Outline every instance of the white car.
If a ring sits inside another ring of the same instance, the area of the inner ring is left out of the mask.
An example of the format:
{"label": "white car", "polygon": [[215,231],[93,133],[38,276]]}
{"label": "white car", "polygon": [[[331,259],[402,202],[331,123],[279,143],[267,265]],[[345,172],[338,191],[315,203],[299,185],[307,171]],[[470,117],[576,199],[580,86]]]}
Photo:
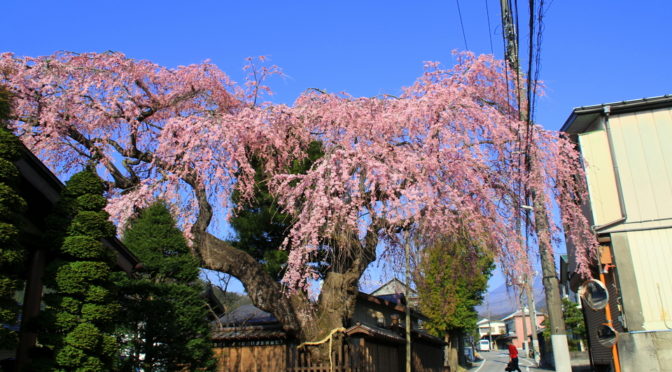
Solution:
{"label": "white car", "polygon": [[481,351],[490,351],[490,344],[489,340],[479,340],[478,347],[480,352]]}

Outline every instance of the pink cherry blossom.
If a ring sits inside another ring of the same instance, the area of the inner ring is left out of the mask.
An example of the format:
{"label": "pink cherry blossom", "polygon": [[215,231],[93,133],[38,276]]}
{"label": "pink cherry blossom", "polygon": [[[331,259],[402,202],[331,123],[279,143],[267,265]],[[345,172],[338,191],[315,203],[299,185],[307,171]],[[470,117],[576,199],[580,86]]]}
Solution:
{"label": "pink cherry blossom", "polygon": [[[512,83],[507,80],[503,63],[489,56],[458,53],[456,66],[446,70],[437,63],[427,63],[425,72],[398,97],[359,97],[308,90],[291,106],[257,103],[259,94],[270,91],[263,81],[279,69],[249,65],[251,80],[240,87],[209,62],[170,69],[149,62],[130,59],[119,53],[60,53],[45,57],[17,57],[8,53],[0,55],[0,77],[15,95],[15,118],[11,126],[24,142],[57,172],[68,172],[88,162],[97,163],[110,185],[109,211],[120,230],[131,215],[159,196],[170,201],[189,238],[210,232],[196,220],[213,204],[217,221],[226,218],[232,190],[237,186],[244,199],[253,197],[254,175],[250,155],[264,158],[269,188],[294,221],[284,245],[290,254],[284,282],[292,288],[302,287],[313,274],[309,264],[318,250],[357,256],[356,247],[341,242],[373,232],[389,244],[392,255],[401,251],[393,243],[398,230],[412,224],[426,240],[467,230],[474,240],[493,251],[511,270],[525,270],[521,258],[528,257],[515,224],[521,216],[522,190],[537,190],[547,207],[552,228],[549,235],[536,238],[550,241],[565,233],[579,254],[579,270],[588,273],[588,262],[597,244],[580,207],[587,197],[580,159],[572,143],[559,133],[536,126],[528,146],[533,171],[524,170],[524,145],[521,133],[526,124],[517,119]],[[305,175],[287,173],[290,162],[302,158],[310,141],[321,141],[325,153]]]}

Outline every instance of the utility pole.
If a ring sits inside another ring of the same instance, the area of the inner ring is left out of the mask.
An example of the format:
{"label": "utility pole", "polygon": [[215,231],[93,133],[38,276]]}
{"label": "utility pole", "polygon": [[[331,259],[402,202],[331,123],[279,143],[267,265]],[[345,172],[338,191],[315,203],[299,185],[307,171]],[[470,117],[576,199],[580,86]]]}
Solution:
{"label": "utility pole", "polygon": [[404,248],[405,262],[405,295],[406,299],[405,314],[406,345],[406,355],[405,372],[411,372],[411,360],[412,356],[411,349],[411,335],[412,331],[411,327],[410,300],[410,243],[409,238],[411,234],[407,232],[405,238]]}
{"label": "utility pole", "polygon": [[[529,353],[528,335],[527,328],[527,323],[526,306],[524,305],[523,298],[524,292],[523,288],[519,288],[521,289],[519,297],[519,304],[522,317],[523,335],[523,348],[527,354],[528,351]],[[529,310],[527,312],[529,315]]]}
{"label": "utility pole", "polygon": [[[546,207],[543,201],[537,194],[537,190],[531,189],[529,193],[532,203],[532,209],[534,213],[534,226],[538,237],[539,251],[541,257],[542,277],[548,309],[552,346],[556,371],[561,372],[571,372],[571,365],[565,327],[562,311],[559,287],[555,266],[554,257],[551,253],[549,221],[548,222]],[[507,0],[500,0],[502,21],[502,26],[506,46],[505,57],[511,69],[516,75],[516,81],[519,112],[519,120],[528,121],[527,140],[531,140],[532,129],[529,125],[530,112],[524,112],[521,106],[521,84],[518,83],[520,74],[517,31],[512,11]],[[526,143],[525,163],[526,171],[534,172],[534,159],[530,156]],[[529,6],[534,7],[534,0]]]}
{"label": "utility pole", "polygon": [[505,56],[506,61],[508,62],[513,71],[518,71],[519,66],[518,59],[518,44],[516,27],[513,21],[513,16],[507,0],[500,0],[502,24],[506,45]]}
{"label": "utility pole", "polygon": [[538,367],[540,362],[539,357],[539,347],[537,333],[537,327],[536,323],[537,319],[536,306],[531,284],[526,276],[525,285],[525,289],[527,298],[528,306],[530,310],[531,323],[532,339],[532,356]]}
{"label": "utility pole", "polygon": [[489,351],[490,351],[494,349],[492,341],[492,331],[491,320],[491,316],[489,308],[489,303],[488,306],[488,333]]}
{"label": "utility pole", "polygon": [[549,319],[552,346],[556,372],[571,372],[571,364],[563,314],[558,280],[556,275],[556,271],[554,257],[551,253],[549,224],[544,203],[536,195],[536,193],[532,193],[532,198],[534,206],[535,226],[538,236],[548,238],[540,238],[538,239],[542,270],[542,280],[544,287]]}

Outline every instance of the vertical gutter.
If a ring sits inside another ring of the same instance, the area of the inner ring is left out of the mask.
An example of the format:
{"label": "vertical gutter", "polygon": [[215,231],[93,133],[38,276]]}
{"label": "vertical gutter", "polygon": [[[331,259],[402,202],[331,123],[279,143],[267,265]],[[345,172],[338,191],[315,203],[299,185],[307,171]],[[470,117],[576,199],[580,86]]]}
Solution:
{"label": "vertical gutter", "polygon": [[618,196],[619,205],[621,213],[621,217],[618,219],[598,226],[594,226],[593,229],[596,233],[602,230],[625,221],[627,219],[627,215],[623,192],[620,174],[616,155],[614,145],[613,137],[609,121],[611,109],[609,105],[603,107],[603,121],[606,131],[610,157],[612,161],[614,175]]}

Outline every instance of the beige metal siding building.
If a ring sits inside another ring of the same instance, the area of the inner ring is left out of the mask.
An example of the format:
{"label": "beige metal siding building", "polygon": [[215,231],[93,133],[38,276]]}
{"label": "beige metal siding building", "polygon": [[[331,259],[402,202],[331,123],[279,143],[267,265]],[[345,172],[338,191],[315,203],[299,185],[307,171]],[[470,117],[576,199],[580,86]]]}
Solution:
{"label": "beige metal siding building", "polygon": [[[595,269],[606,273],[605,280],[610,292],[616,296],[612,312],[618,330],[622,331],[618,344],[623,370],[646,370],[643,366],[650,366],[654,370],[662,370],[672,365],[672,223],[672,96],[659,97],[579,108],[575,109],[561,130],[570,134],[578,144],[583,158],[589,190],[590,208],[587,213],[602,244],[600,261]],[[579,285],[579,278],[574,275],[574,290]],[[599,318],[587,313],[586,317],[598,322]],[[573,255],[570,247],[570,271],[573,263]],[[598,348],[591,337],[591,350]]]}

